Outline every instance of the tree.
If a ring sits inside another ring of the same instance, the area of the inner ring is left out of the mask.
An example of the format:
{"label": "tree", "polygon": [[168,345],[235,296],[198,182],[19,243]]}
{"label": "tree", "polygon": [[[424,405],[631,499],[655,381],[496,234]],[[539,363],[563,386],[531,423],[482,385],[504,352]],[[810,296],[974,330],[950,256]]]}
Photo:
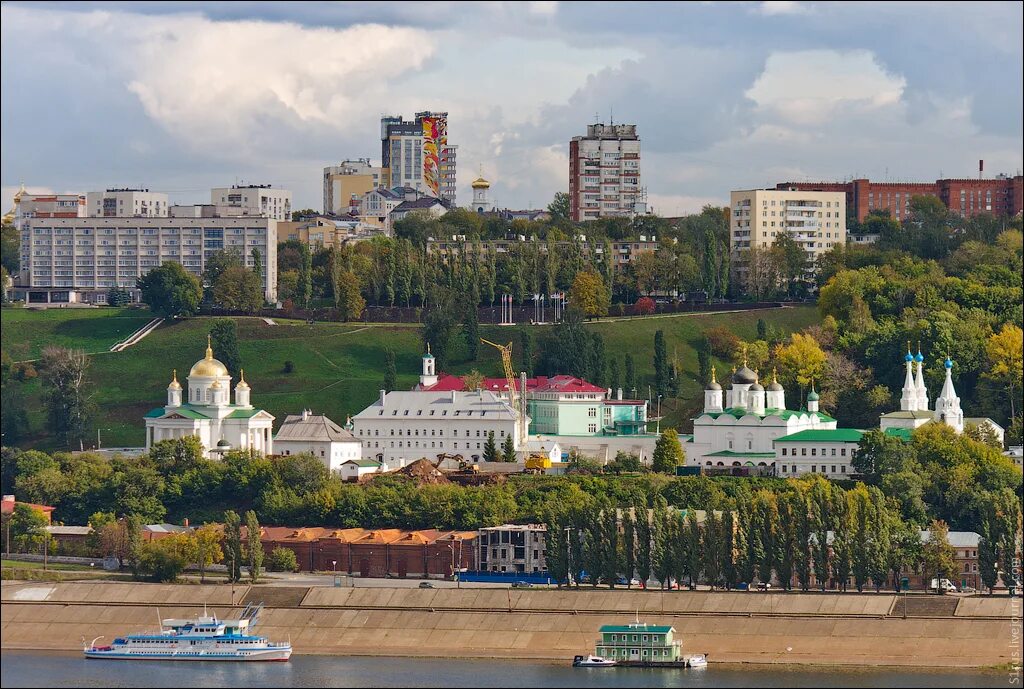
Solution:
{"label": "tree", "polygon": [[699,579],[704,568],[703,564],[705,554],[702,546],[701,531],[695,513],[691,511],[687,514],[685,530],[685,536],[686,546],[685,551],[686,559],[685,566],[691,590],[695,590]]}
{"label": "tree", "polygon": [[685,454],[680,442],[677,431],[673,429],[667,429],[658,437],[652,459],[652,468],[655,472],[664,473],[674,473],[676,467],[685,464]]}
{"label": "tree", "polygon": [[637,386],[637,380],[635,374],[635,370],[632,355],[627,353],[625,356],[625,371],[624,384],[625,392],[631,396],[636,394]]}
{"label": "tree", "polygon": [[23,388],[23,368],[15,365],[5,350],[0,353],[0,431],[5,446],[15,446],[27,434],[29,427],[28,415]]}
{"label": "tree", "polygon": [[463,377],[463,390],[468,391],[476,391],[482,389],[483,383],[485,379],[482,373],[478,369],[473,369]]}
{"label": "tree", "polygon": [[263,275],[263,258],[259,248],[254,247],[251,251],[252,264],[252,272],[260,281],[262,287]]}
{"label": "tree", "polygon": [[885,555],[887,568],[891,574],[894,591],[898,593],[900,589],[900,580],[901,574],[920,559],[921,540],[917,527],[899,519],[893,526],[890,533],[890,549]]}
{"label": "tree", "polygon": [[502,444],[502,461],[509,463],[514,463],[516,460],[516,453],[514,445],[513,434],[509,432]]}
{"label": "tree", "polygon": [[1010,406],[1010,419],[1015,418],[1017,413],[1018,391],[1022,389],[1022,380],[1024,373],[1024,330],[1011,323],[1006,323],[1000,331],[988,338],[986,349],[990,364],[987,376],[1007,389]]}
{"label": "tree", "polygon": [[521,370],[526,372],[528,377],[533,377],[533,339],[531,333],[524,328],[520,330],[520,362]]}
{"label": "tree", "polygon": [[212,525],[205,525],[193,532],[196,546],[196,561],[200,569],[201,581],[204,582],[206,568],[223,560],[224,556],[221,546],[221,535],[216,527]]}
{"label": "tree", "polygon": [[303,307],[308,308],[312,295],[312,256],[308,245],[301,243],[299,247],[301,262],[299,269],[298,284],[298,297]]}
{"label": "tree", "polygon": [[438,289],[435,296],[433,306],[428,310],[424,319],[423,337],[425,347],[430,347],[436,363],[437,370],[445,370],[452,356],[452,341],[457,325],[453,312],[453,300],[449,291],[444,289]]}
{"label": "tree", "polygon": [[47,345],[43,350],[38,366],[43,384],[50,428],[69,447],[84,440],[91,423],[92,407],[86,373],[90,362],[85,352]]}
{"label": "tree", "polygon": [[361,293],[360,280],[354,272],[349,270],[340,272],[336,279],[334,288],[337,304],[342,320],[347,321],[359,320],[362,316],[366,306],[366,302]]}
{"label": "tree", "polygon": [[[926,580],[933,578],[947,578],[955,575],[955,551],[948,541],[949,526],[942,520],[933,520],[930,526],[928,539],[923,544],[921,550],[921,561]],[[943,592],[941,586],[939,591]]]}
{"label": "tree", "polygon": [[470,361],[476,361],[480,342],[477,303],[471,303],[472,299],[467,303],[464,309],[463,324],[463,333],[466,345],[467,356]]}
{"label": "tree", "polygon": [[782,232],[776,238],[770,250],[773,258],[773,262],[786,284],[786,290],[787,296],[792,296],[794,284],[802,281],[807,269],[808,263],[807,253],[793,237],[786,232]]}
{"label": "tree", "polygon": [[241,580],[241,568],[243,560],[241,537],[241,520],[236,512],[229,510],[224,513],[224,536],[225,558],[228,563],[228,577],[230,582],[237,582]]}
{"label": "tree", "polygon": [[488,432],[487,439],[485,443],[483,457],[485,462],[494,462],[498,461],[498,451],[493,430]]}
{"label": "tree", "polygon": [[667,397],[669,384],[669,366],[664,335],[662,329],[655,332],[654,341],[654,355],[655,389],[659,397]]}
{"label": "tree", "polygon": [[264,305],[264,292],[261,278],[251,271],[240,265],[234,265],[225,269],[217,278],[212,287],[212,301],[218,306],[225,309],[251,314],[256,312]]}
{"label": "tree", "polygon": [[607,316],[610,300],[610,295],[601,276],[596,271],[588,270],[579,272],[576,276],[570,289],[569,300],[571,306],[581,311],[588,318]]}
{"label": "tree", "polygon": [[988,588],[991,595],[998,581],[999,569],[999,554],[997,540],[992,538],[992,530],[994,525],[989,522],[984,529],[985,533],[979,541],[978,551],[979,565],[979,576],[984,586]]}
{"label": "tree", "polygon": [[129,305],[131,302],[131,297],[128,291],[119,287],[112,287],[107,294],[107,305],[115,307],[123,307]]}
{"label": "tree", "polygon": [[263,548],[261,544],[260,533],[261,529],[255,511],[249,510],[246,514],[246,527],[247,533],[246,542],[246,548],[247,564],[249,571],[249,576],[250,582],[254,584],[258,582],[261,572],[264,554]]}
{"label": "tree", "polygon": [[548,206],[548,211],[551,215],[553,221],[568,221],[570,218],[570,198],[568,193],[562,192],[556,192],[552,201]]}
{"label": "tree", "polygon": [[790,344],[780,348],[777,357],[780,367],[803,388],[807,388],[813,381],[822,381],[826,368],[826,355],[813,336],[794,333]]}
{"label": "tree", "polygon": [[230,251],[221,249],[211,253],[204,261],[205,265],[202,275],[202,282],[210,291],[205,295],[208,301],[212,295],[212,290],[222,274],[230,267],[242,267],[242,255],[237,251]]}
{"label": "tree", "polygon": [[[656,304],[652,298],[645,296],[636,301],[635,310],[638,315],[645,316],[655,313],[656,309]],[[649,254],[641,254],[645,256]]]}
{"label": "tree", "polygon": [[294,572],[298,570],[298,562],[294,551],[288,548],[278,547],[271,551],[268,561],[268,570],[274,572]]}
{"label": "tree", "polygon": [[241,367],[241,358],[238,345],[236,325],[234,319],[217,319],[210,331],[211,347],[217,359],[223,363],[232,377],[237,378]]}
{"label": "tree", "polygon": [[652,538],[651,521],[646,502],[636,498],[633,503],[633,511],[636,516],[636,575],[645,589],[652,572]]}
{"label": "tree", "polygon": [[124,525],[125,553],[124,560],[129,566],[134,576],[138,577],[140,560],[143,543],[143,520],[137,513],[130,513],[123,520]]}
{"label": "tree", "polygon": [[189,564],[196,560],[197,550],[195,539],[191,533],[177,533],[142,545],[139,554],[138,573],[147,575],[157,582],[174,582]]}
{"label": "tree", "polygon": [[390,347],[385,347],[384,354],[384,377],[383,386],[386,391],[390,392],[397,389],[397,382],[396,359],[395,351]]}
{"label": "tree", "polygon": [[202,286],[198,278],[177,262],[167,261],[157,268],[151,270],[143,276],[137,279],[136,285],[141,292],[142,300],[154,314],[166,318],[189,317],[197,313],[203,297]]}
{"label": "tree", "polygon": [[7,275],[14,275],[20,270],[20,237],[17,229],[14,225],[4,224],[0,230],[0,266],[7,271]]}
{"label": "tree", "polygon": [[46,530],[48,520],[42,511],[24,503],[16,503],[5,530],[8,531],[17,551],[24,552],[40,550],[48,539],[52,538]]}
{"label": "tree", "polygon": [[627,584],[627,588],[631,588],[632,583],[637,567],[637,529],[636,516],[633,509],[623,510],[622,551],[622,559],[624,574]]}
{"label": "tree", "polygon": [[760,301],[771,292],[774,292],[779,280],[779,271],[775,254],[770,249],[755,243],[745,250],[740,251],[741,263],[743,270],[740,275],[744,292],[749,295],[754,297],[755,301]]}

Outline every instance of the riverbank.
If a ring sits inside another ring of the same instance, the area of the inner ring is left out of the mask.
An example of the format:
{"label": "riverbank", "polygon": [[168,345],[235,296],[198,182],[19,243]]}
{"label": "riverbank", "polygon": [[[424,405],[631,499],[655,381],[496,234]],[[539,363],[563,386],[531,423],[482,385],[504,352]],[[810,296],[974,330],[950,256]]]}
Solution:
{"label": "riverbank", "polygon": [[579,653],[592,652],[600,625],[632,621],[637,614],[648,623],[673,625],[687,652],[707,652],[714,663],[935,668],[985,668],[1020,662],[1020,602],[1004,598],[911,597],[905,616],[896,595],[775,594],[706,592],[562,591],[491,589],[351,589],[320,587],[236,587],[233,601],[230,586],[180,586],[134,583],[73,583],[3,582],[0,627],[2,649],[79,650],[82,639],[151,630],[159,617],[192,617],[204,603],[223,618],[246,602],[266,602],[259,630],[270,638],[290,638],[298,654],[321,655],[528,659],[536,661],[563,661]]}

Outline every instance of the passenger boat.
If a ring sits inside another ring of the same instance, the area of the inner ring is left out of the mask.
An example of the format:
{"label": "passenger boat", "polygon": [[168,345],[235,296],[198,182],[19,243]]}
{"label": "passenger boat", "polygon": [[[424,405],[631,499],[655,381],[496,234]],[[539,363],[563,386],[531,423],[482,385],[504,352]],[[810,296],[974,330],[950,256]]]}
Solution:
{"label": "passenger boat", "polygon": [[599,656],[591,655],[578,655],[574,657],[573,664],[574,667],[597,667],[601,668],[606,667],[614,667],[617,662]]}
{"label": "passenger boat", "polygon": [[250,634],[257,622],[262,606],[249,604],[237,619],[222,620],[206,614],[195,619],[162,619],[160,632],[129,635],[115,638],[110,645],[97,645],[98,637],[83,647],[86,658],[141,660],[206,660],[229,661],[288,661],[292,652],[291,642],[271,642],[265,637]]}

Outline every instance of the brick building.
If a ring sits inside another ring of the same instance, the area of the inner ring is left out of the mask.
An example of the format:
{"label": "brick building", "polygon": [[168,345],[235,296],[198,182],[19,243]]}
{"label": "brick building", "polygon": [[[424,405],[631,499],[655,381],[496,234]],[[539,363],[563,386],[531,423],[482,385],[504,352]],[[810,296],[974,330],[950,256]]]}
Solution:
{"label": "brick building", "polygon": [[894,219],[903,220],[909,215],[910,199],[914,196],[928,195],[939,198],[949,210],[963,217],[970,217],[982,213],[990,213],[996,215],[1018,215],[1024,208],[1024,177],[1018,175],[1011,177],[1001,174],[991,179],[976,179],[958,178],[940,179],[933,182],[873,182],[867,179],[856,179],[849,182],[785,182],[777,184],[776,189],[784,190],[845,192],[847,212],[861,222],[872,210],[887,210]]}

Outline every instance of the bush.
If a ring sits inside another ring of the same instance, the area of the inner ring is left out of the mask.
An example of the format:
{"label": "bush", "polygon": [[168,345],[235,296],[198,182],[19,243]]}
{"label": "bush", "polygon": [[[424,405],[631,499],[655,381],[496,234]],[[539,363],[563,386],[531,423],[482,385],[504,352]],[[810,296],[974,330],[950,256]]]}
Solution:
{"label": "bush", "polygon": [[278,547],[271,552],[267,565],[268,571],[277,572],[294,572],[298,570],[298,563],[295,553],[291,549]]}
{"label": "bush", "polygon": [[131,297],[127,290],[119,288],[113,288],[108,291],[107,298],[108,305],[116,307],[128,306],[131,302]]}
{"label": "bush", "polygon": [[285,360],[284,365],[283,372],[286,374],[290,374],[294,372],[295,368],[294,362],[291,360]]}
{"label": "bush", "polygon": [[730,330],[722,325],[714,328],[707,329],[704,333],[704,337],[708,344],[712,353],[717,357],[724,359],[729,359],[733,358],[739,346],[740,342],[739,338]]}
{"label": "bush", "polygon": [[644,316],[654,314],[656,310],[656,305],[653,299],[645,296],[641,298],[636,302],[635,308],[636,314]]}

